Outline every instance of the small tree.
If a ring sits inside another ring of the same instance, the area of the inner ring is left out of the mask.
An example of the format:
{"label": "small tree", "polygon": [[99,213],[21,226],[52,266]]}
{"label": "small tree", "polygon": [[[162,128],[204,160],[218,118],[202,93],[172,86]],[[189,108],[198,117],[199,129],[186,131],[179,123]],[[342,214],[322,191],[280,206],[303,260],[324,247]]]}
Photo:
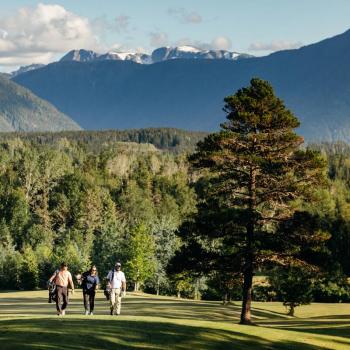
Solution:
{"label": "small tree", "polygon": [[39,281],[39,270],[37,258],[33,250],[30,246],[25,246],[23,250],[22,257],[22,262],[20,272],[20,284],[21,288],[30,290],[38,287]]}
{"label": "small tree", "polygon": [[294,316],[295,312],[295,307],[308,304],[312,301],[313,285],[313,280],[311,274],[299,267],[288,266],[290,267],[277,268],[273,270],[268,279],[271,286],[275,291],[278,299],[282,301],[284,306],[289,307],[288,316]]}
{"label": "small tree", "polygon": [[193,279],[189,274],[184,272],[185,273],[180,273],[173,275],[172,279],[173,281],[174,288],[176,292],[177,296],[177,298],[180,298],[184,296],[190,296],[194,291],[194,286]]}
{"label": "small tree", "polygon": [[128,251],[128,260],[126,264],[126,270],[128,279],[134,282],[134,290],[138,291],[140,287],[146,280],[154,275],[156,266],[155,253],[155,244],[152,236],[145,225],[141,224],[133,228],[130,237]]}
{"label": "small tree", "polygon": [[153,235],[155,246],[156,265],[153,284],[156,290],[156,294],[159,295],[161,287],[167,285],[168,281],[166,271],[167,266],[169,262],[174,255],[176,250],[179,246],[179,239],[176,235],[175,232],[177,228],[175,220],[169,215],[168,217],[164,216],[157,220],[152,226]]}

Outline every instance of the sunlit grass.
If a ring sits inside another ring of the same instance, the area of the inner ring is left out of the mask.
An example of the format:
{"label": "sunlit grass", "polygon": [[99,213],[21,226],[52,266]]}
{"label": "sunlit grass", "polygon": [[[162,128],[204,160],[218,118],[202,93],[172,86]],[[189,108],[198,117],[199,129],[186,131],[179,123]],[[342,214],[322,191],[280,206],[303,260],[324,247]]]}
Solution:
{"label": "sunlit grass", "polygon": [[282,303],[254,303],[254,320],[256,327],[238,325],[240,309],[238,303],[224,307],[218,302],[193,301],[139,294],[130,294],[123,302],[122,315],[113,317],[108,314],[108,305],[101,292],[98,296],[96,311],[94,316],[84,316],[81,293],[77,292],[71,299],[69,308],[65,317],[56,317],[54,305],[47,303],[47,294],[45,291],[17,292],[0,293],[0,350],[14,349],[166,349],[350,349],[350,304],[314,304],[297,309],[296,318],[287,317]]}

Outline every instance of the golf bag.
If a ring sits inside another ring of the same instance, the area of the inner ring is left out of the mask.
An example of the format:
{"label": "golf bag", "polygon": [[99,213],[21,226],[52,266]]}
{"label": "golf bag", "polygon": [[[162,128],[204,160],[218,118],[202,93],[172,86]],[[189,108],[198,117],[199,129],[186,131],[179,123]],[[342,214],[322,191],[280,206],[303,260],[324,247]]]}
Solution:
{"label": "golf bag", "polygon": [[57,276],[59,272],[59,270],[56,271],[56,275],[55,277],[52,281],[51,283],[49,280],[48,285],[48,293],[49,291],[48,303],[56,302],[57,298],[57,290],[55,281]]}
{"label": "golf bag", "polygon": [[111,300],[110,299],[111,289],[107,287],[104,289],[104,294],[106,298],[107,301]]}
{"label": "golf bag", "polygon": [[56,285],[53,281],[52,283],[49,283],[48,291],[49,291],[48,303],[56,302],[57,298],[57,290]]}

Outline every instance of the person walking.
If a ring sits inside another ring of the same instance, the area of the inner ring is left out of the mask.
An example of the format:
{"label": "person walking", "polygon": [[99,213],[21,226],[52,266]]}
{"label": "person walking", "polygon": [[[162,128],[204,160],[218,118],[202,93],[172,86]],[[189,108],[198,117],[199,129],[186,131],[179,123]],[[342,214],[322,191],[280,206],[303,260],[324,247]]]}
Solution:
{"label": "person walking", "polygon": [[120,262],[116,262],[115,267],[108,273],[107,277],[108,283],[108,287],[110,290],[110,315],[115,315],[113,314],[119,315],[121,311],[121,305],[122,297],[125,297],[126,293],[126,280],[124,272],[121,271],[121,266]]}
{"label": "person walking", "polygon": [[66,309],[68,305],[68,284],[71,288],[74,294],[74,286],[71,273],[68,270],[67,264],[63,262],[60,266],[60,269],[55,271],[55,273],[50,277],[49,281],[50,283],[54,282],[56,286],[56,294],[57,292],[56,303],[57,315],[61,315],[64,316]]}
{"label": "person walking", "polygon": [[96,291],[98,288],[100,281],[99,283],[99,278],[97,273],[97,269],[95,265],[92,265],[89,271],[84,272],[81,276],[81,280],[83,292],[83,296],[85,312],[85,315],[93,315],[95,298]]}

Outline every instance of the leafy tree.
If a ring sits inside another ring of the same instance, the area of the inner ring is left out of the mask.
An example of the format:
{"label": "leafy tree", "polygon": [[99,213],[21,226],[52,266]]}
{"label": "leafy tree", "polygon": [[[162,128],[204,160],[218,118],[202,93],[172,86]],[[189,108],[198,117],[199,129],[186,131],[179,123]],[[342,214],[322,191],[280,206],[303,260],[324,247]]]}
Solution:
{"label": "leafy tree", "polygon": [[128,242],[126,239],[126,235],[127,227],[125,222],[118,220],[111,220],[106,222],[105,222],[100,231],[96,233],[92,253],[92,261],[98,268],[99,274],[103,277],[107,276],[108,271],[113,267],[116,261],[126,262],[128,258]]}
{"label": "leafy tree", "polygon": [[37,244],[34,251],[37,258],[39,271],[39,288],[46,288],[48,279],[57,268],[58,267],[54,260],[53,251],[53,246],[52,242],[48,242],[44,240],[42,243]]}
{"label": "leafy tree", "polygon": [[80,248],[74,241],[69,239],[65,241],[62,245],[56,247],[54,254],[54,263],[55,269],[59,268],[59,267],[62,262],[66,262],[73,276],[86,270],[91,266],[90,256],[90,252],[84,251],[86,250]]}
{"label": "leafy tree", "polygon": [[188,273],[184,272],[183,273],[179,273],[172,276],[172,283],[174,284],[174,288],[176,292],[178,298],[185,297],[189,297],[194,291],[194,285],[192,276]]}
{"label": "leafy tree", "polygon": [[31,246],[25,246],[22,253],[22,257],[20,274],[19,278],[20,280],[20,284],[21,288],[30,290],[38,287],[39,283],[39,270],[37,258]]}
{"label": "leafy tree", "polygon": [[[195,233],[207,241],[206,250],[214,245],[217,256],[221,246],[226,252],[226,256],[221,256],[221,260],[226,260],[225,269],[228,265],[226,261],[231,259],[231,272],[241,272],[243,276],[242,310],[240,323],[251,324],[251,309],[253,278],[255,272],[258,267],[271,262],[285,263],[291,260],[298,250],[297,246],[303,242],[318,244],[326,237],[303,230],[292,235],[276,234],[279,223],[289,220],[291,225],[295,207],[293,203],[296,199],[311,200],[313,188],[324,183],[325,162],[316,152],[309,150],[301,150],[300,146],[304,140],[292,130],[299,126],[299,121],[284,105],[280,99],[276,97],[270,83],[257,79],[252,79],[249,87],[241,89],[234,95],[225,98],[225,110],[227,114],[227,122],[221,125],[221,131],[207,136],[204,141],[198,143],[197,151],[190,158],[193,167],[199,170],[209,172],[209,179],[204,190],[204,196],[198,207],[199,213],[194,221],[205,231]],[[217,244],[210,243],[215,239]]]}
{"label": "leafy tree", "polygon": [[144,224],[140,224],[132,229],[130,236],[128,250],[128,260],[125,268],[129,279],[134,282],[134,290],[138,291],[141,285],[148,279],[152,277],[155,271],[156,266],[155,253],[155,247],[154,240],[152,236],[147,228]]}
{"label": "leafy tree", "polygon": [[15,246],[12,239],[10,232],[4,220],[0,221],[0,288],[5,289],[14,289],[19,287],[19,276],[21,269],[21,254],[15,250]]}
{"label": "leafy tree", "polygon": [[315,281],[313,291],[313,297],[315,301],[320,302],[333,303],[350,302],[350,281],[342,273],[340,266],[334,266],[326,273],[322,275]]}
{"label": "leafy tree", "polygon": [[37,224],[34,224],[29,228],[24,236],[25,238],[25,242],[35,249],[38,245],[42,244],[46,245],[51,248],[53,241],[53,235],[52,231],[47,229],[41,225]]}
{"label": "leafy tree", "polygon": [[284,306],[289,307],[288,316],[294,316],[295,312],[295,307],[308,304],[312,301],[313,295],[313,289],[314,281],[311,273],[300,268],[291,266],[281,268],[277,268],[272,271],[268,278],[268,280],[272,288],[276,293],[278,300],[282,301]]}
{"label": "leafy tree", "polygon": [[167,268],[169,262],[174,255],[180,244],[179,239],[174,232],[177,230],[177,224],[176,220],[172,217],[168,215],[160,218],[152,225],[153,236],[155,244],[155,250],[156,266],[155,270],[154,279],[151,284],[155,287],[156,293],[158,296],[162,287],[166,287],[169,281],[168,281],[166,268]]}

